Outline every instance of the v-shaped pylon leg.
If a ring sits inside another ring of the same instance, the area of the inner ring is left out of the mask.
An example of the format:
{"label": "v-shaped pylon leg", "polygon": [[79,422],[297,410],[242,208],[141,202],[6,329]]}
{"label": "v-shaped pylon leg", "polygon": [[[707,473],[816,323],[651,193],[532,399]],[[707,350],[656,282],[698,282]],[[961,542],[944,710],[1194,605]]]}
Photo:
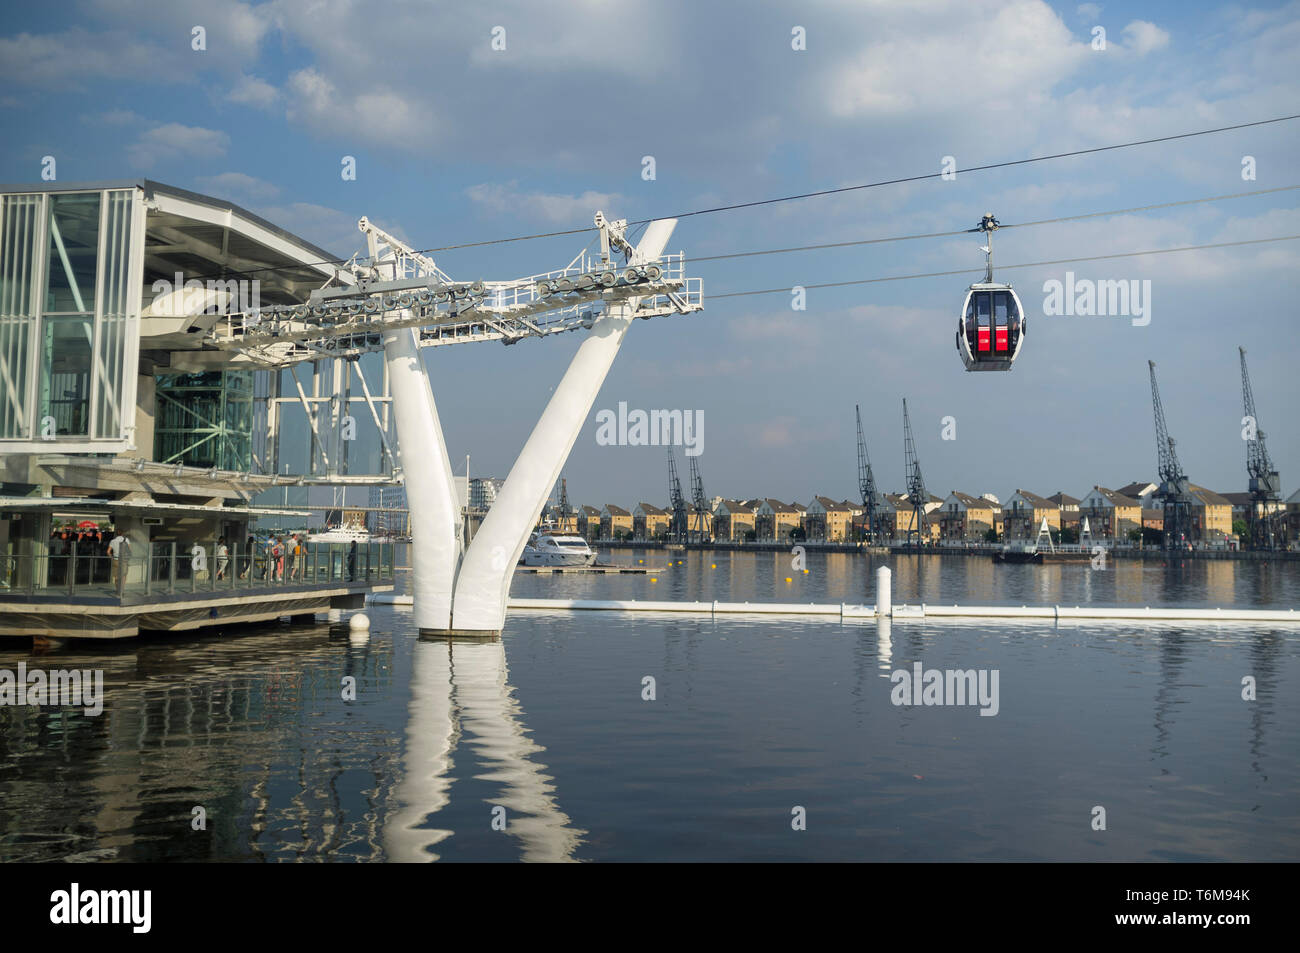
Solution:
{"label": "v-shaped pylon leg", "polygon": [[451,628],[451,610],[455,576],[461,553],[460,511],[442,430],[414,328],[389,331],[385,336],[385,359],[388,366],[393,407],[411,526],[412,591],[416,626],[422,630],[446,630]]}
{"label": "v-shaped pylon leg", "polygon": [[[579,348],[465,554],[456,582],[452,615],[453,629],[458,632],[499,632],[504,626],[506,602],[514,569],[580,431],[587,418],[632,321],[639,298],[611,305],[597,322]],[[651,222],[632,257],[633,264],[660,258],[677,221],[669,219]]]}

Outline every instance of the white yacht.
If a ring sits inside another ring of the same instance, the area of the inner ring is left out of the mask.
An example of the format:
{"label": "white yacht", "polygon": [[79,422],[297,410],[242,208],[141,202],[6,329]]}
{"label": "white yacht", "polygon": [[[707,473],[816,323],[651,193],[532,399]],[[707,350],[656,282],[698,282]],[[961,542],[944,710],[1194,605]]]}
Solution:
{"label": "white yacht", "polygon": [[535,537],[524,549],[520,562],[525,566],[589,566],[593,564],[597,555],[589,546],[585,539],[578,536],[543,533]]}
{"label": "white yacht", "polygon": [[329,527],[326,531],[313,533],[307,536],[306,541],[310,543],[350,543],[355,541],[359,545],[374,542],[386,542],[391,541],[386,537],[372,535],[365,527],[345,526]]}

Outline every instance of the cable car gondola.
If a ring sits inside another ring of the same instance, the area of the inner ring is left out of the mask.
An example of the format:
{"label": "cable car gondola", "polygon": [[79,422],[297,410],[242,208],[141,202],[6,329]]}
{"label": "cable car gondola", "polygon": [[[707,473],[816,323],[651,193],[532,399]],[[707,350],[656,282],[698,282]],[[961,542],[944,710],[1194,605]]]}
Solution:
{"label": "cable car gondola", "polygon": [[957,320],[956,346],[967,371],[1009,371],[1021,348],[1026,329],[1026,320],[1022,305],[1011,285],[994,282],[992,275],[992,233],[999,226],[992,213],[985,215],[980,225],[974,230],[988,233],[988,244],[982,248],[987,257],[985,281],[970,285]]}

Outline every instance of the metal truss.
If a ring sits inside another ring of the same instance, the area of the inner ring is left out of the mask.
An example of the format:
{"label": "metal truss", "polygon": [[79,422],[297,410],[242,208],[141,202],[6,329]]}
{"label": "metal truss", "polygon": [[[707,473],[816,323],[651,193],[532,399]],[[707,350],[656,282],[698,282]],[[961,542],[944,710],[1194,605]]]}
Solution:
{"label": "metal truss", "polygon": [[350,357],[383,349],[385,332],[408,327],[416,327],[421,348],[497,340],[509,345],[523,339],[591,328],[610,305],[638,298],[635,317],[643,318],[700,311],[703,306],[702,281],[685,276],[683,255],[664,255],[652,261],[620,266],[609,260],[609,247],[625,251],[624,222],[611,222],[598,212],[595,220],[602,237],[602,254],[597,258],[583,251],[564,268],[508,281],[453,281],[431,260],[362,218],[358,225],[370,240],[373,261],[376,247],[384,244],[391,250],[382,274],[373,266],[350,262],[342,284],[316,289],[304,304],[271,307],[223,316],[212,328],[205,343],[212,347],[239,353],[262,365],[283,366],[326,358]]}

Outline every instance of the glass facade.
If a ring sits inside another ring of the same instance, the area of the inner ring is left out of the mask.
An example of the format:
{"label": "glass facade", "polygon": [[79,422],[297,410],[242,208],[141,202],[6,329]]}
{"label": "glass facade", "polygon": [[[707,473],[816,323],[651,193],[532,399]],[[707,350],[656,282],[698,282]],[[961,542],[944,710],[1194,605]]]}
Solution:
{"label": "glass facade", "polygon": [[253,398],[253,370],[239,370],[160,375],[156,379],[157,416],[155,426],[155,459],[161,462],[245,472],[252,470]]}
{"label": "glass facade", "polygon": [[5,195],[0,198],[0,440],[113,441],[123,440],[124,361],[130,304],[129,272],[135,196],[132,189],[79,192]]}
{"label": "glass facade", "polygon": [[25,439],[31,436],[29,381],[30,349],[37,310],[33,290],[42,197],[38,195],[5,195],[0,206],[0,439]]}

